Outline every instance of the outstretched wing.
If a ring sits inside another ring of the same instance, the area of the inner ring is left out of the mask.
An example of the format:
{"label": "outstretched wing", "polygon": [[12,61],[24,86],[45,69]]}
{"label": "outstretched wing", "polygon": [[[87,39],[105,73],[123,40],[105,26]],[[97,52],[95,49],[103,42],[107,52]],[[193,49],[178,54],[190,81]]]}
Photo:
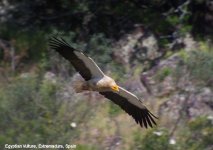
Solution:
{"label": "outstretched wing", "polygon": [[72,64],[74,67],[86,81],[92,79],[90,78],[101,77],[101,79],[104,75],[104,74],[97,65],[92,59],[81,52],[82,51],[77,50],[74,48],[63,39],[55,36],[54,36],[50,38],[49,42],[50,48],[55,50]]}
{"label": "outstretched wing", "polygon": [[100,94],[104,95],[104,96],[112,101],[116,104],[118,105],[125,111],[135,119],[136,123],[139,123],[142,128],[143,126],[147,128],[148,126],[153,127],[153,124],[157,125],[154,119],[155,117],[157,120],[157,117],[152,114],[142,103],[135,95],[126,90],[121,87],[119,87],[119,92],[116,93],[111,91],[105,92],[100,92]]}

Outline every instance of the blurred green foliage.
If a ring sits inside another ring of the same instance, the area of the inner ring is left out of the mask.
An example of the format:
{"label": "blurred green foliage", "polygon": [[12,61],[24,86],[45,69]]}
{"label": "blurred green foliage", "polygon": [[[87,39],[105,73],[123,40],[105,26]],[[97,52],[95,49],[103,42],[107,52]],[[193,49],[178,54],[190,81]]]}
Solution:
{"label": "blurred green foliage", "polygon": [[138,132],[135,135],[134,142],[134,149],[141,150],[173,150],[175,147],[175,145],[171,145],[169,142],[169,140],[170,138],[167,130],[161,130],[157,131],[153,130],[150,130],[143,135],[142,134]]}
{"label": "blurred green foliage", "polygon": [[192,121],[188,122],[186,126],[181,129],[181,132],[177,133],[176,138],[174,142],[170,142],[172,138],[167,129],[156,129],[150,130],[144,134],[142,134],[139,132],[135,133],[134,139],[134,143],[132,147],[132,149],[143,150],[178,150],[182,149],[193,150],[210,149],[212,148],[213,136],[213,131],[212,124],[213,126],[212,118],[207,119],[209,118],[207,116],[203,116],[197,118]]}
{"label": "blurred green foliage", "polygon": [[92,145],[78,145],[76,149],[77,150],[94,150],[98,149],[96,146]]}
{"label": "blurred green foliage", "polygon": [[190,122],[189,122],[187,127],[189,130],[181,133],[183,138],[180,138],[181,143],[181,147],[184,149],[193,150],[210,149],[212,148],[213,136],[213,130],[212,126],[213,124],[212,119],[208,119],[208,117],[204,116],[206,117],[199,117],[194,120]]}
{"label": "blurred green foliage", "polygon": [[165,78],[173,73],[172,69],[168,67],[165,67],[163,68],[156,73],[155,78],[160,81],[163,81]]}
{"label": "blurred green foliage", "polygon": [[[34,30],[40,29],[48,31],[50,29],[57,27],[58,30],[64,30],[68,31],[73,30],[77,32],[79,37],[87,37],[92,34],[96,34],[103,33],[111,38],[121,36],[123,31],[128,31],[135,24],[141,23],[148,27],[158,35],[163,35],[170,34],[175,30],[186,30],[186,26],[191,26],[191,28],[187,27],[190,31],[194,31],[194,34],[199,34],[203,36],[207,35],[211,35],[206,28],[209,28],[211,24],[206,20],[205,15],[210,14],[210,11],[201,11],[204,9],[206,10],[211,9],[208,4],[210,0],[199,0],[189,1],[185,0],[181,1],[159,0],[142,1],[134,0],[127,0],[124,2],[121,0],[112,0],[94,1],[84,0],[78,1],[58,0],[53,2],[49,0],[39,0],[35,1],[22,0],[18,1],[11,1],[8,3],[16,8],[7,10],[7,15],[3,14],[4,19],[4,23],[12,28],[17,28],[27,30]],[[199,22],[201,19],[204,23],[203,24]],[[181,25],[181,28],[177,27]]]}
{"label": "blurred green foliage", "polygon": [[109,112],[110,116],[116,116],[124,111],[117,105],[111,102],[109,104]]}
{"label": "blurred green foliage", "polygon": [[190,55],[190,59],[188,59],[186,63],[192,77],[196,79],[202,80],[205,84],[210,86],[213,87],[213,83],[212,85],[213,79],[213,75],[212,77],[213,71],[213,52],[211,51],[205,51],[199,50],[201,51],[194,51],[189,54]]}
{"label": "blurred green foliage", "polygon": [[[0,122],[1,129],[0,134],[0,145],[4,145],[6,143],[10,144],[19,143],[19,144],[24,143],[33,144],[37,143],[56,144],[62,144],[69,143],[73,136],[77,136],[76,130],[72,130],[69,125],[73,118],[72,117],[73,114],[67,115],[66,107],[64,107],[67,103],[57,99],[57,91],[60,90],[59,85],[50,82],[45,80],[40,80],[36,77],[25,75],[25,77],[21,77],[13,80],[13,82],[5,86],[0,88],[0,117],[1,115]],[[63,117],[66,116],[66,118]]]}

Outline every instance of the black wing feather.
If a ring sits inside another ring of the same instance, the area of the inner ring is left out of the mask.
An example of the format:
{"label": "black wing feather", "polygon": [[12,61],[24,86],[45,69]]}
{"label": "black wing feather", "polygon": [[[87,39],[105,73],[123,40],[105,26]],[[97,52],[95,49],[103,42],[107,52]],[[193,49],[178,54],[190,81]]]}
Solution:
{"label": "black wing feather", "polygon": [[83,61],[76,56],[74,52],[74,51],[78,51],[70,45],[63,39],[55,36],[54,36],[49,39],[49,44],[50,48],[55,50],[72,64],[74,67],[86,81],[91,79],[92,77],[92,75],[90,71],[86,66]]}
{"label": "black wing feather", "polygon": [[153,127],[153,124],[156,125],[156,123],[154,119],[152,118],[156,118],[157,120],[157,117],[152,114],[147,108],[143,109],[140,108],[134,105],[128,101],[127,101],[125,97],[123,97],[120,95],[110,91],[108,92],[100,92],[100,94],[104,95],[104,96],[112,101],[116,104],[120,106],[123,110],[133,117],[137,124],[138,123],[142,127],[148,128],[149,126],[152,127]]}

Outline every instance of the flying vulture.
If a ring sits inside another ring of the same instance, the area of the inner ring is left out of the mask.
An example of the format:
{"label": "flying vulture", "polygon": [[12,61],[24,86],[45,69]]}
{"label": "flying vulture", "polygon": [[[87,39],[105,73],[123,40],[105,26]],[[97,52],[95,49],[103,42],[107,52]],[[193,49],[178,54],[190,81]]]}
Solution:
{"label": "flying vulture", "polygon": [[108,76],[104,74],[94,61],[91,58],[84,54],[80,51],[75,49],[62,38],[57,36],[52,36],[49,40],[49,44],[50,48],[56,51],[71,63],[77,72],[83,77],[85,81],[84,81],[76,87],[76,92],[81,92],[86,90],[93,91],[97,91],[104,96],[113,102],[118,105],[127,113],[133,117],[136,122],[136,123],[140,124],[141,127],[153,127],[153,124],[157,125],[154,119],[154,118],[158,118],[152,114],[146,107],[138,97],[130,92],[119,86],[116,83],[113,79]]}

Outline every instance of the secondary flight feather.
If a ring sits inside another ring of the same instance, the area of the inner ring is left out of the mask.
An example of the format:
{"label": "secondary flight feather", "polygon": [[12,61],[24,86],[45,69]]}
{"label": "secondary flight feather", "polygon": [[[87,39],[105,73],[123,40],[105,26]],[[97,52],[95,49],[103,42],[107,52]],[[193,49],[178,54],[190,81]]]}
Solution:
{"label": "secondary flight feather", "polygon": [[152,127],[156,124],[155,120],[157,117],[152,114],[146,107],[138,97],[132,93],[117,85],[115,81],[110,77],[104,74],[101,70],[93,60],[93,59],[84,54],[83,53],[83,52],[74,48],[69,44],[62,38],[55,36],[54,36],[50,38],[49,42],[50,48],[56,51],[62,56],[70,62],[79,74],[83,77],[85,81],[80,83],[76,89],[77,92],[82,92],[87,90],[92,91],[97,91],[104,96],[113,102],[118,105],[127,113],[133,117],[136,122],[136,123],[140,124],[141,127]]}

